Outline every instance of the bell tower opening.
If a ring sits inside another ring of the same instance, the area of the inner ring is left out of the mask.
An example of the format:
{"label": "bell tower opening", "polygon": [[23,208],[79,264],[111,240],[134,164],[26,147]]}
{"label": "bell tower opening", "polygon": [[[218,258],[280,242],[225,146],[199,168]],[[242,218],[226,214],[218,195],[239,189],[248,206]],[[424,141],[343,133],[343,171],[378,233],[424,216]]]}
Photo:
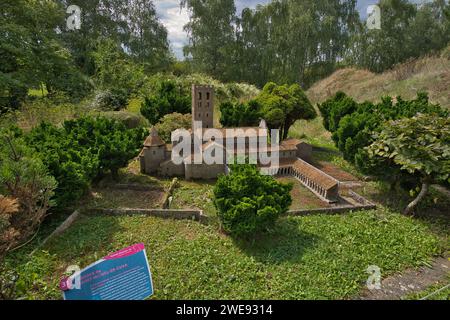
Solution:
{"label": "bell tower opening", "polygon": [[194,124],[197,121],[202,121],[202,128],[214,128],[214,90],[213,86],[205,85],[192,85],[192,114],[193,128],[195,127]]}

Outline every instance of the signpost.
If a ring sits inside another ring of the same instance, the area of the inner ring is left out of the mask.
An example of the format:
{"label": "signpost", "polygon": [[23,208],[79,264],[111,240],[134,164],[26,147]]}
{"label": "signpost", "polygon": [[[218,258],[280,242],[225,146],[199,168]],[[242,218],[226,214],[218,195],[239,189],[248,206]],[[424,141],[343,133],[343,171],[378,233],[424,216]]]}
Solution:
{"label": "signpost", "polygon": [[144,244],[137,244],[114,253],[98,261],[69,277],[62,279],[60,285],[65,300],[143,300],[148,298],[153,295],[153,285],[149,266],[145,250]]}

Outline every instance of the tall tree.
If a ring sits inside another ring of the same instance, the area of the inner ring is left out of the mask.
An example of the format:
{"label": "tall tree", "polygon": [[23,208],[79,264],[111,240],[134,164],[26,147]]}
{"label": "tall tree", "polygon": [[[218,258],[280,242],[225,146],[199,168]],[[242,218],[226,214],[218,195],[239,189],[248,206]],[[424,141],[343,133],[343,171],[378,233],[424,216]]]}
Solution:
{"label": "tall tree", "polygon": [[2,11],[0,15],[0,57],[2,61],[0,68],[0,111],[16,106],[26,97],[29,88],[38,88],[45,85],[50,93],[55,90],[65,91],[72,94],[80,93],[84,80],[73,66],[73,62],[70,53],[62,45],[58,38],[56,29],[64,20],[64,12],[55,1],[47,0],[43,1],[21,0],[4,0],[2,4]]}
{"label": "tall tree", "polygon": [[155,7],[152,0],[132,0],[128,2],[128,25],[130,29],[130,37],[128,47],[134,60],[143,66],[145,71],[158,71],[167,68],[172,58],[170,54],[169,45],[167,36],[168,34],[167,30],[162,23],[158,20]]}
{"label": "tall tree", "polygon": [[189,45],[184,48],[185,55],[192,58],[192,62],[195,69],[201,72],[205,72],[219,79],[226,80],[230,77],[227,73],[228,67],[232,64],[230,59],[235,41],[235,30],[234,26],[236,21],[236,8],[233,0],[181,0],[181,6],[189,9],[190,15],[190,22],[184,27],[189,36]]}
{"label": "tall tree", "polygon": [[419,177],[422,184],[421,190],[417,197],[409,204],[405,210],[405,214],[411,214],[416,207],[427,194],[431,183],[436,182],[450,182],[450,118],[433,115],[426,115],[420,114],[415,117],[402,119],[385,124],[381,133],[377,134],[375,142],[368,147],[369,156],[376,158],[377,157],[392,160],[393,165],[399,166],[401,170],[405,171],[411,175],[415,175]]}
{"label": "tall tree", "polygon": [[337,62],[341,60],[348,47],[351,31],[355,29],[358,19],[358,14],[356,10],[356,1],[322,0],[316,1],[308,0],[302,1],[283,0],[272,2],[265,6],[259,6],[255,10],[245,9],[242,13],[242,17],[237,20],[238,25],[236,39],[238,48],[235,53],[240,71],[236,73],[243,79],[261,86],[270,81],[286,83],[296,82],[304,86],[308,86],[316,80],[332,72]]}
{"label": "tall tree", "polygon": [[99,39],[106,38],[110,41],[114,41],[117,45],[123,47],[128,54],[138,62],[144,65],[147,71],[156,71],[167,66],[170,56],[170,52],[167,37],[167,31],[156,16],[156,11],[152,0],[58,0],[62,7],[66,8],[70,5],[78,5],[81,10],[81,30],[68,31],[64,22],[59,28],[63,31],[60,36],[73,55],[78,66],[88,75],[95,75],[95,62],[92,55],[95,51]]}
{"label": "tall tree", "polygon": [[381,11],[381,29],[368,30],[362,23],[354,34],[351,48],[348,52],[348,63],[356,64],[375,72],[382,72],[411,58],[416,58],[431,51],[439,50],[447,46],[450,39],[450,5],[443,0],[437,0],[423,4],[419,7],[406,0],[381,0],[379,4]]}

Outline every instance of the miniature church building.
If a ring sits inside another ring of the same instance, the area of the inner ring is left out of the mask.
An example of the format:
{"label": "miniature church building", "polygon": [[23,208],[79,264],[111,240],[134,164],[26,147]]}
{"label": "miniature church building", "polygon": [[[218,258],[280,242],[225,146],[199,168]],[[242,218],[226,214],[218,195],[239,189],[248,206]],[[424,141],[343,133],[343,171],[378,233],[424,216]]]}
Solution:
{"label": "miniature church building", "polygon": [[[226,158],[230,156],[234,158],[240,155],[248,156],[253,155],[258,159],[259,154],[263,152],[276,152],[279,157],[279,164],[275,167],[265,167],[260,164],[260,169],[270,174],[290,175],[300,180],[305,186],[322,199],[328,202],[337,201],[339,185],[338,181],[308,163],[312,155],[312,146],[297,139],[289,139],[282,141],[277,147],[268,145],[264,150],[260,149],[260,143],[256,149],[250,148],[250,140],[267,142],[269,138],[267,124],[263,119],[258,127],[236,128],[230,134],[230,130],[214,128],[214,88],[210,86],[192,85],[192,128],[190,132],[191,140],[198,139],[201,153],[210,152],[212,147],[215,152],[223,152]],[[195,179],[215,179],[221,174],[225,174],[229,171],[227,164],[207,164],[203,161],[199,163],[191,162],[193,155],[187,156],[181,164],[176,164],[172,159],[172,150],[180,141],[174,141],[170,144],[166,144],[158,135],[157,131],[153,128],[149,136],[145,141],[143,148],[139,156],[142,173],[147,174],[171,177],[183,177],[188,180]],[[199,124],[202,130],[215,129],[222,133],[223,141],[217,141],[213,139],[206,139],[202,136],[198,137],[196,133]],[[235,146],[231,150],[227,147],[231,145]]]}

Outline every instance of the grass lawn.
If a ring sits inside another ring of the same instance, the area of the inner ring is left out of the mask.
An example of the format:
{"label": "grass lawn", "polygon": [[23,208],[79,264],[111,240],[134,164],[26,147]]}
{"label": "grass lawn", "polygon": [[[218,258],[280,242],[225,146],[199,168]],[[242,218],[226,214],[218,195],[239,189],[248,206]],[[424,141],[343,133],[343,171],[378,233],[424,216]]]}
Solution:
{"label": "grass lawn", "polygon": [[293,202],[291,206],[291,210],[313,209],[329,207],[329,204],[325,202],[320,200],[317,196],[305,187],[302,184],[299,180],[292,177],[281,177],[276,180],[285,183],[293,183],[294,185],[292,192],[291,190],[291,195]]}
{"label": "grass lawn", "polygon": [[373,211],[339,215],[321,215],[305,217],[288,217],[280,219],[273,230],[259,236],[251,241],[235,240],[220,233],[216,227],[203,225],[189,221],[177,221],[138,216],[128,217],[83,216],[60,237],[54,239],[30,259],[27,254],[31,248],[25,248],[9,256],[7,260],[20,273],[19,294],[27,299],[61,299],[57,282],[67,266],[76,264],[83,267],[114,251],[138,242],[145,243],[154,281],[155,299],[344,299],[358,294],[367,279],[366,269],[370,265],[378,265],[385,276],[413,266],[418,266],[430,261],[432,255],[442,252],[442,244],[426,223],[386,211]]}
{"label": "grass lawn", "polygon": [[89,209],[105,209],[120,208],[143,209],[150,209],[161,208],[164,196],[164,190],[146,191],[125,190],[105,189],[94,189],[91,190],[90,195],[83,200],[82,207]]}
{"label": "grass lawn", "polygon": [[213,195],[214,181],[189,181],[179,180],[178,185],[173,194],[173,200],[170,207],[172,209],[198,209],[203,210],[206,215],[211,216],[216,216],[216,210],[213,203]]}

